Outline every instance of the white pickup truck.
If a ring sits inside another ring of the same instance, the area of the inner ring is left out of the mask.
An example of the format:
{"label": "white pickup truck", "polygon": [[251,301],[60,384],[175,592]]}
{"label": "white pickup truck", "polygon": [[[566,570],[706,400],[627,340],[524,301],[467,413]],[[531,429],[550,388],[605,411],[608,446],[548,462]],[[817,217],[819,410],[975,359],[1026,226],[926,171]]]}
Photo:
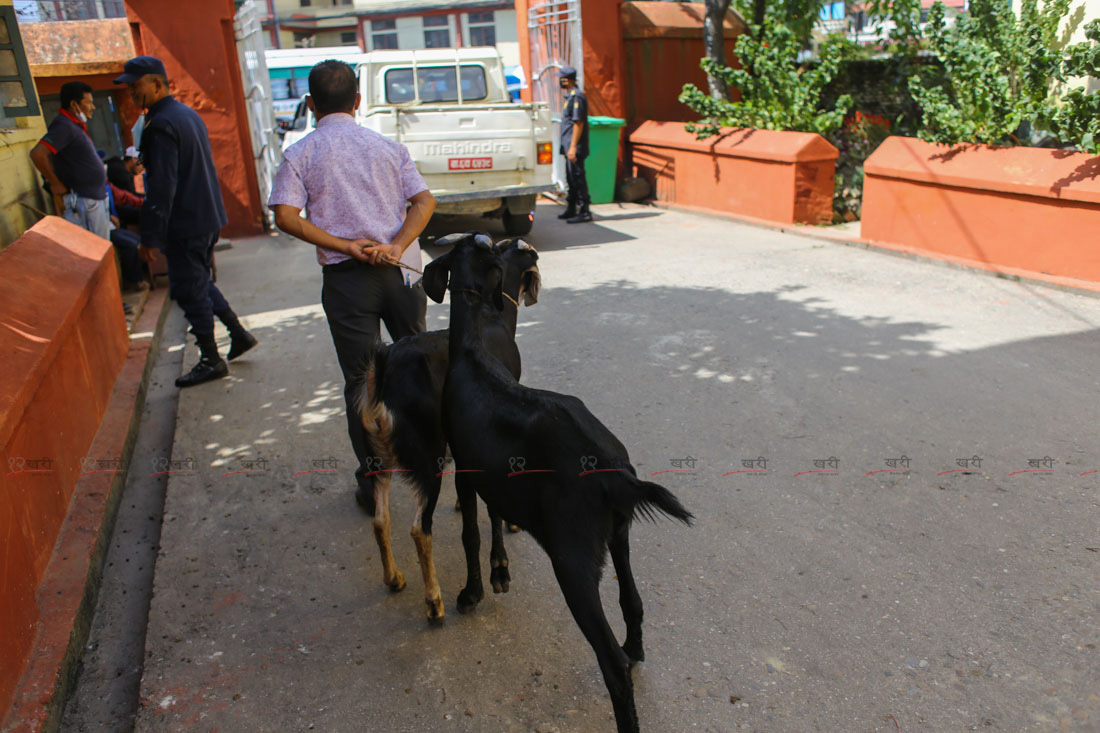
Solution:
{"label": "white pickup truck", "polygon": [[[438,203],[435,215],[482,215],[502,218],[505,230],[511,235],[527,234],[532,226],[537,195],[556,189],[552,181],[553,145],[550,112],[546,103],[523,104],[510,101],[502,61],[495,47],[396,51],[375,51],[361,56],[357,68],[362,102],[356,114],[357,122],[407,146],[413,160]],[[303,102],[283,140],[284,149],[313,129],[313,117]]]}

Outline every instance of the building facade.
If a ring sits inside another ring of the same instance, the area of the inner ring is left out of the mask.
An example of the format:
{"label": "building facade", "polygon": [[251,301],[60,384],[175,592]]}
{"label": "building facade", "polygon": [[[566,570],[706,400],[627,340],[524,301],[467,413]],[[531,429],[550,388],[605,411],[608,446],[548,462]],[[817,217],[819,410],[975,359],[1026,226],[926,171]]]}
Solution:
{"label": "building facade", "polygon": [[436,0],[266,0],[267,16],[262,23],[269,36],[269,48],[357,46],[362,52],[380,49],[412,49],[487,46],[497,46],[507,64],[519,64],[514,0],[453,0],[447,3]]}

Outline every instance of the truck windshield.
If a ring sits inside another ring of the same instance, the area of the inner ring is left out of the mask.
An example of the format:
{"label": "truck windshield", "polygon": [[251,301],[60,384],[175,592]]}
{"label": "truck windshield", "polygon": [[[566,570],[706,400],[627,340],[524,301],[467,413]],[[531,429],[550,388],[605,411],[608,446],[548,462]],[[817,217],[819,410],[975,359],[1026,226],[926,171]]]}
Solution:
{"label": "truck windshield", "polygon": [[[424,103],[439,102],[455,102],[459,99],[455,65],[454,66],[420,67],[416,70],[420,101]],[[386,101],[392,104],[404,103],[414,101],[415,95],[413,83],[414,73],[413,68],[398,68],[388,70],[385,75]],[[461,65],[461,88],[463,101],[476,101],[487,98],[487,88],[485,70],[481,65]]]}

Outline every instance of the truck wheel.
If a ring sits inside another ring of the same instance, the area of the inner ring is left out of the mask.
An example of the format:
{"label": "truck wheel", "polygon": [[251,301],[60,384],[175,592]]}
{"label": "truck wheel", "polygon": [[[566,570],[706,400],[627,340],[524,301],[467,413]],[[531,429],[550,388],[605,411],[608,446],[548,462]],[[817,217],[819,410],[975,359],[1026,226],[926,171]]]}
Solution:
{"label": "truck wheel", "polygon": [[528,234],[531,230],[533,225],[533,213],[515,213],[505,212],[503,215],[503,224],[506,233],[511,236],[520,236]]}

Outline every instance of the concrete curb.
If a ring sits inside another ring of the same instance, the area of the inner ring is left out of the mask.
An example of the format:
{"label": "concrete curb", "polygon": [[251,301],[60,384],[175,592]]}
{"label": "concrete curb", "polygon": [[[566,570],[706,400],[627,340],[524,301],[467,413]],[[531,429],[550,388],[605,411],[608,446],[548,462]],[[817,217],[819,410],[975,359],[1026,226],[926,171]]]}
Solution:
{"label": "concrete curb", "polygon": [[18,685],[4,723],[4,731],[58,731],[66,699],[76,679],[79,663],[90,628],[102,574],[102,569],[140,420],[154,360],[169,307],[166,287],[151,294],[130,335],[130,347],[88,455],[97,459],[120,458],[120,471],[88,473],[78,479],[68,511],[38,592],[38,630],[28,663]]}
{"label": "concrete curb", "polygon": [[1033,284],[1078,295],[1100,298],[1100,283],[1085,280],[1048,275],[1032,271],[1004,267],[1000,268],[977,261],[937,254],[910,247],[864,239],[857,236],[831,231],[827,228],[783,223],[726,213],[703,208],[655,201],[651,201],[647,204],[661,209],[674,210],[750,225],[828,242],[867,249],[924,263],[967,270],[981,275]]}

